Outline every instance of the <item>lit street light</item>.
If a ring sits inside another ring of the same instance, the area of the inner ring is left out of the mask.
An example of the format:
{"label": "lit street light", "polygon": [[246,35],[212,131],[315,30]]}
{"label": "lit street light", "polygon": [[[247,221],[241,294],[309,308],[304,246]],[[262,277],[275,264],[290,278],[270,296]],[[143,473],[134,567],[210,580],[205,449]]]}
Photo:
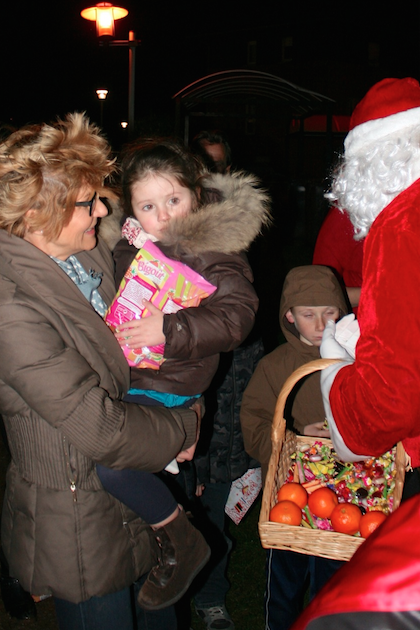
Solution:
{"label": "lit street light", "polygon": [[128,10],[120,7],[116,7],[107,2],[101,2],[94,6],[83,10],[80,15],[87,20],[96,21],[97,37],[109,37],[113,38],[115,33],[115,21],[128,15]]}
{"label": "lit street light", "polygon": [[97,89],[96,92],[98,98],[100,102],[100,125],[102,129],[103,127],[103,106],[104,102],[106,99],[108,94],[108,90],[104,89]]}
{"label": "lit street light", "polygon": [[134,130],[135,87],[135,49],[141,40],[136,40],[134,31],[129,31],[129,36],[128,40],[114,40],[115,28],[114,22],[128,15],[128,11],[121,7],[116,7],[108,2],[102,2],[81,11],[81,16],[86,20],[96,21],[96,25],[97,35],[100,39],[100,45],[119,46],[128,46],[129,50],[129,77],[128,100],[128,123],[131,134]]}

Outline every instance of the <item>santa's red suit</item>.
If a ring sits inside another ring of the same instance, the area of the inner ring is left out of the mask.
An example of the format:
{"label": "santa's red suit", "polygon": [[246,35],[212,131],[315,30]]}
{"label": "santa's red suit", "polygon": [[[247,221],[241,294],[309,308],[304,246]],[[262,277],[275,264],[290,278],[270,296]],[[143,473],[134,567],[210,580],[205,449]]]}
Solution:
{"label": "santa's red suit", "polygon": [[339,629],[352,630],[413,630],[420,627],[420,537],[418,532],[420,516],[420,495],[416,496],[404,503],[361,545],[351,560],[343,566],[323,588],[292,627],[291,630],[335,630]]}
{"label": "santa's red suit", "polygon": [[[380,455],[401,440],[415,467],[420,466],[420,179],[417,179],[390,202],[375,218],[364,242],[363,281],[358,314],[360,337],[357,345],[355,362],[342,363],[325,369],[321,378],[326,413],[330,422],[331,436],[337,450],[344,461],[356,461],[361,456]],[[355,157],[361,162],[365,154],[384,139],[391,137],[397,147],[413,129],[420,131],[420,85],[413,79],[385,79],[371,89],[355,110],[351,122],[351,130],[345,141],[345,158]],[[321,356],[328,356],[321,345]]]}
{"label": "santa's red suit", "polygon": [[412,186],[402,193],[376,218],[366,238],[364,248],[363,283],[358,315],[361,334],[357,346],[355,362],[339,370],[334,380],[329,397],[331,409],[337,428],[348,448],[356,454],[380,455],[401,440],[415,467],[420,464],[420,181],[418,179]]}

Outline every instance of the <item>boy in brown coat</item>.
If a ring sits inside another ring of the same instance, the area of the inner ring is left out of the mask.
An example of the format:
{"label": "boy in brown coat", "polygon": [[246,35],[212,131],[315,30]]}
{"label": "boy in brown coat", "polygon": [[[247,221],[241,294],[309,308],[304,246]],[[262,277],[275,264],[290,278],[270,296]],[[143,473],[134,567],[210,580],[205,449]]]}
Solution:
{"label": "boy in brown coat", "polygon": [[[280,326],[286,341],[260,361],[243,396],[241,411],[241,423],[246,451],[260,462],[264,481],[271,453],[271,425],[278,396],[285,381],[298,367],[310,361],[320,358],[319,350],[325,325],[328,320],[336,321],[347,313],[346,302],[339,282],[331,269],[325,266],[312,265],[293,268],[285,278],[280,305]],[[340,563],[287,551],[269,550],[267,557],[267,584],[265,596],[266,628],[287,630],[300,613],[309,576],[310,580],[311,598],[338,567]],[[320,388],[320,374],[315,372],[304,380],[294,389],[294,397],[290,396],[285,412],[289,427],[301,434],[314,436],[329,437],[328,431],[323,428],[325,417]]]}

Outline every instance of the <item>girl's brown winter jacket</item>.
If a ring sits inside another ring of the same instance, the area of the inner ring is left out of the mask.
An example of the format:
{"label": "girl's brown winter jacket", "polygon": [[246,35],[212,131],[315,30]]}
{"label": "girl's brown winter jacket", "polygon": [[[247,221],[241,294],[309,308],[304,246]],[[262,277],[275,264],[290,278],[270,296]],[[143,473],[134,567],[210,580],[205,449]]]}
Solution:
{"label": "girl's brown winter jacket", "polygon": [[[202,206],[199,210],[183,218],[171,221],[165,233],[165,240],[156,244],[170,258],[179,260],[203,276],[217,288],[214,294],[202,301],[199,307],[182,310],[164,316],[165,350],[165,361],[158,371],[149,369],[135,369],[131,370],[132,388],[151,390],[189,396],[202,393],[208,388],[217,368],[220,352],[227,352],[236,348],[244,341],[252,329],[259,301],[252,285],[253,275],[244,253],[269,219],[268,196],[257,186],[254,178],[239,172],[231,175],[212,175],[205,179],[205,189],[214,192],[219,201]],[[137,252],[136,248],[123,239],[113,249],[116,262],[117,286]]]}

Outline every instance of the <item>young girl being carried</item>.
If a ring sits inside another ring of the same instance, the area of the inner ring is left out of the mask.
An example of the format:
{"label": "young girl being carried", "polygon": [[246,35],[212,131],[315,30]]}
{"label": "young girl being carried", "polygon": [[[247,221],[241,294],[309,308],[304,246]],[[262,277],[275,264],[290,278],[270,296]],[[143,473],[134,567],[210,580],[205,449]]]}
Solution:
{"label": "young girl being carried", "polygon": [[[218,289],[195,308],[187,308],[171,314],[164,314],[150,303],[146,303],[151,316],[119,325],[115,333],[119,344],[133,349],[165,343],[164,360],[159,369],[131,368],[131,386],[126,399],[144,405],[162,405],[170,407],[191,407],[208,387],[217,369],[220,352],[227,352],[239,346],[251,331],[258,306],[258,299],[252,285],[252,273],[244,253],[269,219],[269,199],[265,192],[257,188],[255,178],[241,173],[229,175],[207,174],[202,164],[178,141],[170,139],[152,139],[137,142],[130,146],[122,162],[122,189],[123,209],[127,217],[122,229],[122,238],[114,249],[117,287],[137,252],[148,240],[155,241],[162,252],[168,257],[186,264]],[[158,609],[176,602],[186,591],[194,578],[209,559],[209,549],[202,536],[190,523],[163,482],[154,475],[144,471],[113,470],[98,466],[98,474],[105,488],[150,524],[161,551],[158,565],[150,573],[139,594],[139,602],[144,608]],[[191,448],[189,453],[180,454],[179,462],[192,456]]]}

